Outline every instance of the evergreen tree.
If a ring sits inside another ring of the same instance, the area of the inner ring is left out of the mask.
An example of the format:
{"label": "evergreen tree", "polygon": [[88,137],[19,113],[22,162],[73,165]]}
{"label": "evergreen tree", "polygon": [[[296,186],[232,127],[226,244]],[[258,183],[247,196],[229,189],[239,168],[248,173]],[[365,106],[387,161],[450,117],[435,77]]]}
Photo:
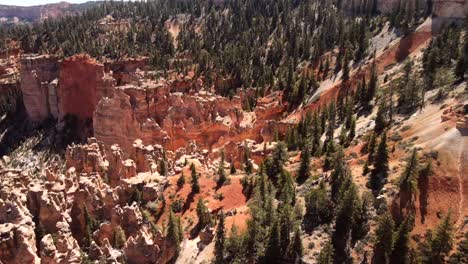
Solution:
{"label": "evergreen tree", "polygon": [[453,246],[453,240],[454,242],[453,233],[454,229],[451,218],[451,214],[450,211],[442,221],[434,232],[430,241],[430,255],[431,263],[439,264],[440,263],[445,263],[445,259],[448,255],[451,250]]}
{"label": "evergreen tree", "polygon": [[449,260],[449,264],[468,263],[468,233],[465,233],[463,238],[458,245],[456,252],[451,255]]}
{"label": "evergreen tree", "polygon": [[282,142],[278,142],[272,154],[272,161],[271,166],[267,169],[267,173],[269,177],[275,181],[277,180],[279,176],[283,169],[283,165],[284,163],[287,159],[288,155],[286,145]]}
{"label": "evergreen tree", "polygon": [[373,263],[389,263],[391,254],[393,249],[393,232],[394,224],[393,220],[390,215],[386,213],[379,218],[376,230],[375,231],[375,239],[374,248]]}
{"label": "evergreen tree", "polygon": [[247,144],[247,142],[245,142],[244,145],[244,161],[245,171],[249,176],[253,171],[253,165],[250,159],[250,150]]}
{"label": "evergreen tree", "polygon": [[255,263],[258,259],[264,255],[265,248],[266,230],[263,225],[264,213],[262,209],[254,203],[250,205],[250,210],[251,218],[247,222],[247,232],[248,236],[246,236],[245,241],[245,253],[248,263]]}
{"label": "evergreen tree", "polygon": [[198,219],[198,225],[200,229],[202,229],[211,224],[211,216],[209,211],[206,205],[205,206],[205,201],[201,198],[200,198],[197,203],[196,211]]}
{"label": "evergreen tree", "polygon": [[336,202],[338,199],[343,186],[346,181],[350,176],[350,172],[344,160],[344,154],[342,148],[339,148],[334,157],[334,169],[330,177],[331,177],[330,183],[331,185],[331,194],[332,200]]}
{"label": "evergreen tree", "polygon": [[180,226],[178,225],[177,220],[172,210],[170,210],[169,214],[169,218],[167,232],[167,238],[169,242],[176,246],[176,253],[180,252],[180,244],[182,240],[182,238],[180,235],[180,229],[179,231]]}
{"label": "evergreen tree", "polygon": [[331,241],[328,241],[323,247],[320,252],[317,258],[317,264],[333,264],[334,262],[334,250]]}
{"label": "evergreen tree", "polygon": [[122,249],[124,246],[127,240],[125,234],[123,230],[119,225],[114,231],[113,234],[113,247],[118,249]]}
{"label": "evergreen tree", "polygon": [[275,264],[276,263],[280,263],[281,257],[280,252],[281,254],[281,248],[279,247],[280,243],[280,236],[278,224],[278,221],[273,221],[272,228],[271,226],[268,244],[266,254],[266,262],[269,263]]}
{"label": "evergreen tree", "polygon": [[356,217],[357,209],[359,205],[359,199],[356,187],[352,181],[351,177],[347,177],[346,182],[342,186],[340,191],[341,195],[340,196],[339,203],[336,215],[335,231],[332,236],[332,241],[334,246],[335,252],[335,262],[342,263],[346,263],[350,261],[350,249],[352,229],[356,222]]}
{"label": "evergreen tree", "polygon": [[160,171],[160,173],[162,176],[166,176],[167,174],[166,161],[163,159],[161,159],[159,163]]}
{"label": "evergreen tree", "polygon": [[199,176],[197,172],[194,164],[192,162],[190,169],[191,167],[191,185],[192,193],[195,194],[199,193],[200,192],[200,188],[198,180],[199,178]]}
{"label": "evergreen tree", "polygon": [[225,239],[226,241],[225,232],[225,215],[223,211],[221,211],[216,231],[215,250],[215,263],[219,264],[224,263]]}
{"label": "evergreen tree", "polygon": [[461,54],[458,59],[456,66],[454,70],[455,75],[458,79],[459,80],[463,80],[465,79],[465,75],[467,71],[468,67],[468,36],[465,31],[464,42],[464,43],[462,47]]}
{"label": "evergreen tree", "polygon": [[343,83],[345,83],[345,84],[349,81],[350,75],[350,71],[349,67],[350,57],[348,50],[346,49],[344,53],[343,65],[342,78]]}
{"label": "evergreen tree", "polygon": [[312,147],[311,151],[312,155],[317,156],[321,155],[320,154],[321,142],[321,137],[322,133],[321,126],[318,114],[316,111],[313,116],[313,124]]}
{"label": "evergreen tree", "polygon": [[280,241],[279,246],[280,244],[281,254],[282,256],[286,256],[290,242],[290,235],[292,227],[292,223],[291,218],[292,209],[290,205],[287,204],[283,206],[282,207],[279,213],[279,217],[280,225],[279,224],[280,232]]}
{"label": "evergreen tree", "polygon": [[379,190],[381,187],[381,180],[382,178],[386,178],[388,173],[388,153],[386,139],[386,132],[383,133],[383,134],[377,150],[376,157],[374,165],[374,169],[372,170],[371,177],[371,186],[373,190]]}
{"label": "evergreen tree", "polygon": [[356,135],[356,119],[354,116],[351,118],[351,122],[348,134],[348,144],[350,144],[355,137]]}
{"label": "evergreen tree", "polygon": [[302,263],[301,259],[302,259],[304,249],[303,248],[301,236],[301,232],[299,228],[297,227],[296,226],[293,238],[291,242],[292,243],[291,248],[291,258],[293,261],[293,263]]}
{"label": "evergreen tree", "polygon": [[311,175],[310,170],[311,170],[310,165],[310,152],[306,147],[301,153],[300,167],[299,168],[297,175],[297,180],[299,183],[303,183],[308,179],[312,176]]}
{"label": "evergreen tree", "polygon": [[371,76],[367,88],[364,99],[364,104],[367,108],[368,107],[370,103],[375,96],[376,90],[377,92],[378,82],[377,67],[376,65],[375,54],[374,52],[374,57],[371,68]]}
{"label": "evergreen tree", "polygon": [[408,161],[403,173],[400,177],[398,181],[398,185],[400,190],[400,196],[404,196],[406,198],[400,199],[406,204],[400,204],[400,209],[406,208],[408,206],[412,206],[415,193],[417,189],[417,182],[418,164],[417,152],[414,148],[412,154]]}
{"label": "evergreen tree", "polygon": [[385,103],[382,99],[380,103],[375,121],[375,126],[374,131],[378,134],[380,135],[383,132],[387,125],[386,116],[386,108]]}
{"label": "evergreen tree", "polygon": [[185,177],[183,171],[177,181],[177,184],[178,188],[182,188],[185,184]]}
{"label": "evergreen tree", "polygon": [[221,153],[220,163],[218,169],[217,173],[218,175],[218,182],[217,180],[218,186],[222,186],[227,181],[227,177],[224,168],[224,164],[225,160],[224,153],[224,149]]}
{"label": "evergreen tree", "polygon": [[368,161],[369,165],[373,163],[374,161],[375,150],[376,144],[376,134],[374,133],[372,133],[367,143],[367,147],[366,151],[368,154]]}
{"label": "evergreen tree", "polygon": [[294,205],[295,199],[295,186],[292,178],[289,172],[285,170],[284,170],[280,173],[280,177],[277,186],[278,190],[277,194],[279,198],[279,201],[283,203],[283,204],[287,204]]}
{"label": "evergreen tree", "polygon": [[333,211],[334,205],[331,199],[327,193],[324,183],[321,183],[318,188],[314,188],[306,195],[305,199],[306,213],[304,219],[304,223],[306,230],[310,231],[317,226],[328,223],[332,220],[333,215]]}
{"label": "evergreen tree", "polygon": [[413,220],[412,217],[407,217],[400,225],[396,231],[393,236],[393,250],[390,259],[390,263],[399,263],[404,264],[409,263],[410,257],[410,252],[409,237],[411,229],[411,224]]}

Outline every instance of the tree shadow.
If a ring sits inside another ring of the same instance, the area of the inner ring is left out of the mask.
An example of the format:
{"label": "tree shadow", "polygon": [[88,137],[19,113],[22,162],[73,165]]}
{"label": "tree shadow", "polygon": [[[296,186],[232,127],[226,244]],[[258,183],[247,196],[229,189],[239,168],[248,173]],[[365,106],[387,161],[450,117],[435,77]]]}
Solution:
{"label": "tree shadow", "polygon": [[183,207],[183,213],[185,213],[189,208],[190,210],[190,205],[194,202],[194,198],[195,194],[193,191],[188,194],[190,195],[188,195]]}
{"label": "tree shadow", "polygon": [[409,55],[410,53],[410,49],[413,43],[413,39],[412,36],[409,35],[402,38],[398,46],[395,56],[396,61],[400,63],[401,62],[405,60]]}
{"label": "tree shadow", "polygon": [[421,223],[424,224],[425,222],[425,217],[427,214],[428,198],[429,178],[427,175],[420,175],[417,182],[419,193],[419,200],[421,219]]}

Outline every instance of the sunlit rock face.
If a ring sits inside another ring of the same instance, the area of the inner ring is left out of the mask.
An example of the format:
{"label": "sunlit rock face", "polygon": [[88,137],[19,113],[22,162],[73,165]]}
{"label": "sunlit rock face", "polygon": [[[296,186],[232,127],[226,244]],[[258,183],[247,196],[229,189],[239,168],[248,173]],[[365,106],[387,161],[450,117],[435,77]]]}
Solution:
{"label": "sunlit rock face", "polygon": [[59,63],[57,57],[46,55],[42,55],[40,56],[27,56],[21,59],[20,82],[21,92],[22,90],[24,104],[29,118],[34,122],[39,122],[44,120],[52,114],[49,102],[49,94],[53,94],[56,92],[54,91],[49,92],[49,89],[55,89],[51,84],[58,76]]}

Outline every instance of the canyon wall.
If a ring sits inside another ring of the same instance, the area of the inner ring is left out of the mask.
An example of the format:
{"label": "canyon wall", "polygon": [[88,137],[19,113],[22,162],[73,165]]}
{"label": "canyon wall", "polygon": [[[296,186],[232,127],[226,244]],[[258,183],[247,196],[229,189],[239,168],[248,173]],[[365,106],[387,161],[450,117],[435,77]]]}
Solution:
{"label": "canyon wall", "polygon": [[246,139],[251,139],[257,142],[263,142],[266,138],[270,139],[279,125],[275,122],[285,109],[278,94],[272,94],[259,101],[253,112],[243,111],[242,106],[246,101],[248,96],[253,96],[254,90],[242,91],[231,99],[209,92],[210,88],[203,84],[203,79],[176,76],[169,81],[162,78],[155,78],[142,75],[138,69],[146,67],[147,60],[130,60],[128,65],[123,62],[103,65],[87,55],[76,55],[60,61],[55,57],[47,56],[24,57],[21,62],[21,88],[24,95],[23,99],[30,119],[35,122],[40,122],[48,118],[57,119],[59,129],[72,124],[82,140],[89,136],[94,136],[108,148],[117,143],[127,153],[131,150],[135,140],[140,139],[144,145],[158,145],[173,151],[188,147],[194,140],[199,147],[208,149],[221,147],[233,140],[239,142]]}
{"label": "canyon wall", "polygon": [[20,81],[20,85],[23,95],[23,99],[26,110],[29,117],[33,122],[39,122],[44,120],[52,115],[51,110],[51,106],[49,103],[49,88],[54,90],[54,87],[50,85],[52,81],[58,77],[58,71],[59,65],[57,57],[46,55],[41,56],[27,56],[21,59]]}
{"label": "canyon wall", "polygon": [[464,18],[467,16],[468,12],[468,1],[464,0],[434,0],[433,7],[433,15],[437,17],[446,18],[455,18],[459,19]]}

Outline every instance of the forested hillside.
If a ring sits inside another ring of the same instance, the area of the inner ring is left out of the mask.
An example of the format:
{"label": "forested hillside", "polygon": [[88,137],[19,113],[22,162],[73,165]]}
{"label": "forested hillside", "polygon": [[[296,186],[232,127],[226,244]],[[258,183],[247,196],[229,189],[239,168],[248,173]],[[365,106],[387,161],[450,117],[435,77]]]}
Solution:
{"label": "forested hillside", "polygon": [[21,25],[0,27],[0,238],[0,262],[5,263],[432,263],[464,263],[468,262],[467,208],[468,176],[468,85],[468,20],[458,11],[468,6],[464,1],[424,0],[399,1],[383,0],[158,0],[143,2],[107,1],[81,9],[80,13]]}

